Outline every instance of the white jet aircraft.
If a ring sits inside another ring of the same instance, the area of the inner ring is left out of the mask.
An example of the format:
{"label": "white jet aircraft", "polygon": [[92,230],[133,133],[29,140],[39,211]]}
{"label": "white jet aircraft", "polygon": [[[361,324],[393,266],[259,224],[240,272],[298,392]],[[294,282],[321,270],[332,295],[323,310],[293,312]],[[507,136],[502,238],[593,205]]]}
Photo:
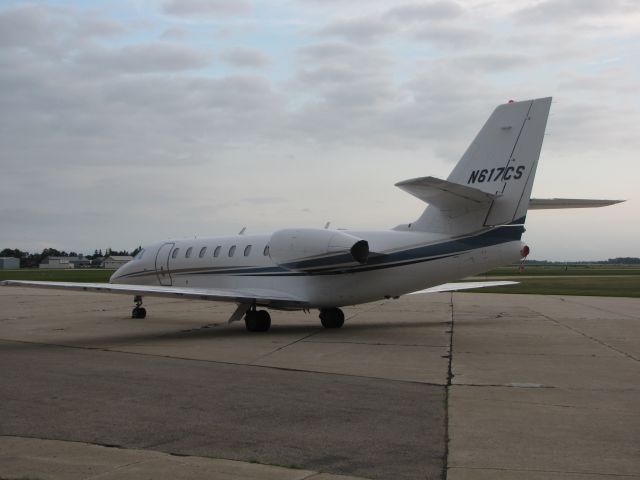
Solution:
{"label": "white jet aircraft", "polygon": [[445,283],[515,262],[527,255],[530,249],[521,241],[528,209],[593,207],[615,204],[618,200],[551,199],[538,200],[530,198],[552,98],[506,103],[497,107],[446,180],[428,176],[402,181],[395,185],[429,204],[417,220],[385,231],[362,231],[304,228],[281,229],[270,235],[244,235],[244,229],[239,235],[213,238],[165,241],[144,247],[133,260],[119,268],[111,277],[109,284],[59,282],[5,281],[6,285],[59,288],[134,295],[133,318],[144,318],[147,312],[141,305],[143,296],[162,296],[236,303],[237,308],[228,322],[244,319],[248,331],[267,331],[271,324],[270,314],[258,306],[275,310],[300,310],[319,309],[322,326],[339,329],[345,321],[340,307],[400,296],[408,293],[447,291],[517,283],[501,282]]}

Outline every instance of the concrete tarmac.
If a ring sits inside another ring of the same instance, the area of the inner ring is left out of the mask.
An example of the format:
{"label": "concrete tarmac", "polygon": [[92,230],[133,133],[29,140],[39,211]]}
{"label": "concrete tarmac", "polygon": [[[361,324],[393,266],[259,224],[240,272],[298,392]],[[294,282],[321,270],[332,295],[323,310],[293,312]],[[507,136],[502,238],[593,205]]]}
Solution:
{"label": "concrete tarmac", "polygon": [[346,309],[347,322],[341,330],[323,330],[315,314],[272,312],[273,326],[269,333],[247,334],[242,323],[225,324],[234,307],[224,304],[145,298],[148,315],[143,321],[129,318],[131,298],[119,296],[8,287],[0,289],[0,478],[172,478],[301,478],[447,479],[488,478],[561,479],[640,478],[640,300],[601,298],[457,293],[413,296]]}

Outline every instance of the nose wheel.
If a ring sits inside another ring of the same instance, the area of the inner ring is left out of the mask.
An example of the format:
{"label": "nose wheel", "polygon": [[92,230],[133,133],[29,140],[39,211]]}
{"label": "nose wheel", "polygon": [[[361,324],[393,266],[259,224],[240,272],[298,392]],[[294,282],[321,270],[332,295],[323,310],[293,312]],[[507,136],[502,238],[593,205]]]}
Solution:
{"label": "nose wheel", "polygon": [[344,323],[344,314],[341,309],[337,308],[326,308],[320,310],[319,316],[322,324],[324,328],[341,328]]}
{"label": "nose wheel", "polygon": [[134,302],[135,306],[132,311],[131,316],[131,318],[136,319],[142,319],[146,317],[146,309],[140,305],[142,305],[142,296],[135,296],[134,298]]}

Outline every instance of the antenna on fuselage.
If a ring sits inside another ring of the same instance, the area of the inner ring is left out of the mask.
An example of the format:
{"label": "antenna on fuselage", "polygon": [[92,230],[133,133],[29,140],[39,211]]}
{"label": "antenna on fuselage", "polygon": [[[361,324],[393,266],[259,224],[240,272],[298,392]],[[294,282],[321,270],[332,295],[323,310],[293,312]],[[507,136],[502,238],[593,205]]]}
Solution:
{"label": "antenna on fuselage", "polygon": [[330,221],[326,223],[324,227],[324,229],[328,229],[331,223]]}
{"label": "antenna on fuselage", "polygon": [[243,235],[245,232],[247,227],[246,226],[242,228],[238,235]]}

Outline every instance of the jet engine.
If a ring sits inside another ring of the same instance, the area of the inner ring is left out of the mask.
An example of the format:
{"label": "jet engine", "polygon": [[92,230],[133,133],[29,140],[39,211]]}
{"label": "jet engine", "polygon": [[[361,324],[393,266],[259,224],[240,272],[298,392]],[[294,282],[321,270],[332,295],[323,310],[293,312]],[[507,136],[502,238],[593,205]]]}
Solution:
{"label": "jet engine", "polygon": [[366,263],[369,255],[369,246],[367,241],[341,231],[322,229],[299,228],[278,230],[272,234],[269,244],[269,256],[280,266],[290,270],[307,271],[325,271],[336,270]]}

